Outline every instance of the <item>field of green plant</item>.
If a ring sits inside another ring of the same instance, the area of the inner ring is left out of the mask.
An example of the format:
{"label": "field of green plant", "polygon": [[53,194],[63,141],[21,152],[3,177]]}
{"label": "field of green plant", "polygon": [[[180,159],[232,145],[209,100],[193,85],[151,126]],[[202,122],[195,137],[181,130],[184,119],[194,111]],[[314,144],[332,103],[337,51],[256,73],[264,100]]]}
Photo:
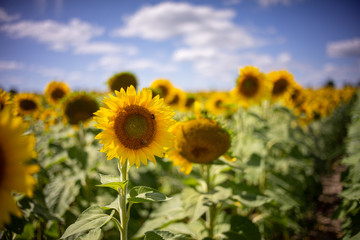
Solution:
{"label": "field of green plant", "polygon": [[232,240],[309,239],[360,239],[360,108],[359,89],[349,86],[338,89],[329,86],[317,89],[306,89],[297,84],[290,73],[282,71],[263,74],[253,66],[241,69],[233,90],[226,92],[184,92],[165,79],[157,79],[149,88],[137,89],[137,79],[130,73],[119,73],[108,80],[109,92],[74,92],[63,82],[51,82],[41,94],[0,91],[0,239],[145,239],[149,240],[174,239]]}

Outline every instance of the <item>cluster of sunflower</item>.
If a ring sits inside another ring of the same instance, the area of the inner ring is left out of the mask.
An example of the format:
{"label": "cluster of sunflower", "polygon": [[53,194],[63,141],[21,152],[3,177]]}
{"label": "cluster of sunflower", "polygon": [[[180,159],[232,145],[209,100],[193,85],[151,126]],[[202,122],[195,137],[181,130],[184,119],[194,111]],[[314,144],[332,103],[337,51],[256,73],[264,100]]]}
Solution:
{"label": "cluster of sunflower", "polygon": [[[235,87],[231,91],[188,93],[175,86],[168,79],[157,79],[147,88],[137,91],[137,80],[135,75],[129,72],[114,74],[107,83],[111,92],[106,98],[102,93],[72,92],[66,82],[52,81],[46,87],[44,94],[22,93],[12,95],[0,90],[0,128],[2,137],[0,139],[0,199],[1,203],[0,226],[10,221],[10,213],[21,215],[12,197],[13,191],[31,195],[36,181],[32,175],[38,171],[39,167],[26,163],[34,157],[35,141],[31,134],[24,134],[27,126],[22,124],[24,119],[31,125],[38,121],[44,124],[45,129],[59,123],[70,125],[78,128],[95,121],[94,127],[103,130],[95,136],[103,146],[100,152],[105,152],[108,160],[117,158],[120,165],[147,165],[148,160],[156,164],[156,157],[165,157],[186,174],[191,174],[194,164],[208,166],[222,156],[230,161],[231,133],[216,116],[230,117],[237,111],[244,111],[265,101],[271,104],[281,104],[293,110],[301,122],[308,123],[319,118],[329,116],[336,107],[352,98],[355,92],[355,88],[347,87],[342,89],[326,88],[315,90],[302,88],[294,79],[291,73],[284,70],[264,74],[256,67],[248,66],[240,69]],[[178,116],[174,113],[185,113]]]}

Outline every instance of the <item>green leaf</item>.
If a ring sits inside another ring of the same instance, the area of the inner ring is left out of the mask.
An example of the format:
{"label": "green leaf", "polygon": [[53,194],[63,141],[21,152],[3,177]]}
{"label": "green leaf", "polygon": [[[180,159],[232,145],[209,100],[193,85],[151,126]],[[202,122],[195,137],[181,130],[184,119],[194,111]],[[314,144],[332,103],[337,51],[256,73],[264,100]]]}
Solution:
{"label": "green leaf", "polygon": [[257,207],[261,206],[266,203],[271,201],[272,200],[268,197],[251,193],[244,192],[240,194],[232,196],[233,199],[240,202],[241,203],[248,207]]}
{"label": "green leaf", "polygon": [[101,208],[105,210],[111,209],[114,209],[118,211],[120,214],[119,203],[119,194],[116,199],[114,201],[107,205]]}
{"label": "green leaf", "polygon": [[99,228],[106,224],[106,223],[110,221],[115,211],[113,210],[110,215],[103,213],[103,210],[98,206],[92,206],[85,210],[79,217],[76,221],[76,222],[70,225],[62,236],[61,239],[63,239],[75,234],[88,231],[94,229]]}
{"label": "green leaf", "polygon": [[102,232],[100,228],[97,228],[90,231],[90,232],[75,239],[78,240],[100,240],[102,236],[101,237],[102,233]]}
{"label": "green leaf", "polygon": [[75,201],[75,199],[79,193],[81,187],[80,182],[85,175],[81,171],[78,175],[70,176],[66,175],[62,176],[57,176],[51,180],[51,182],[45,186],[44,191],[46,205],[47,205],[51,213],[58,217],[62,217],[69,207],[71,203]]}
{"label": "green leaf", "polygon": [[341,196],[350,200],[359,200],[360,198],[360,184],[355,184],[350,187],[350,188],[345,190],[340,193]]}
{"label": "green leaf", "polygon": [[181,194],[181,197],[183,204],[184,209],[190,218],[189,222],[191,222],[195,221],[199,218],[207,211],[208,207],[203,204],[207,201],[205,199],[205,195],[199,193],[193,189],[191,188],[184,188]]}
{"label": "green leaf", "polygon": [[170,232],[166,231],[150,231],[145,233],[145,237],[144,240],[190,240],[189,238],[183,235],[179,234],[176,235]]}
{"label": "green leaf", "polygon": [[149,202],[166,201],[170,199],[171,198],[169,198],[159,191],[149,187],[141,186],[137,186],[133,188],[129,191],[130,198],[129,196],[128,200],[129,202],[136,203]]}
{"label": "green leaf", "polygon": [[113,189],[117,191],[119,191],[119,189],[124,189],[124,188],[128,182],[128,180],[124,180],[126,181],[118,182],[114,182],[106,183],[99,185],[95,185],[98,187],[105,187]]}
{"label": "green leaf", "polygon": [[[239,235],[245,238],[243,239],[250,240],[260,240],[261,236],[258,228],[252,221],[247,218],[237,215],[233,216],[232,216],[230,221],[231,223],[231,232],[241,234]],[[241,239],[243,238],[238,238]]]}
{"label": "green leaf", "polygon": [[107,175],[99,174],[100,176],[100,182],[103,184],[115,182],[120,182],[120,178],[119,176],[111,175]]}

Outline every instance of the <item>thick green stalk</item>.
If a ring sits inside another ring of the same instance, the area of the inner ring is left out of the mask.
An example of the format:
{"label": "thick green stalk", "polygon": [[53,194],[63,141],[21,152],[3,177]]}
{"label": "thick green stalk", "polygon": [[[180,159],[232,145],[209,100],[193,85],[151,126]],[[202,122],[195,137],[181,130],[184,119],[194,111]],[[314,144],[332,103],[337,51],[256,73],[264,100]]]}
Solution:
{"label": "thick green stalk", "polygon": [[[206,214],[206,219],[208,230],[208,234],[210,238],[213,238],[214,236],[214,230],[216,214],[216,206],[215,204],[211,204],[208,209],[207,213]],[[211,180],[210,171],[211,165],[209,164],[205,164],[203,166],[204,168],[204,172],[206,184],[206,192],[208,192],[208,193],[213,190],[213,188]]]}
{"label": "thick green stalk", "polygon": [[[120,222],[122,230],[120,236],[121,236],[120,240],[127,240],[128,220],[130,219],[126,216],[128,215],[126,206],[127,202],[127,184],[126,184],[123,189],[120,189],[119,193],[119,197],[120,217]],[[121,182],[128,180],[128,163],[127,159],[123,166],[122,167],[119,159],[118,164],[118,166],[121,174],[120,179]]]}

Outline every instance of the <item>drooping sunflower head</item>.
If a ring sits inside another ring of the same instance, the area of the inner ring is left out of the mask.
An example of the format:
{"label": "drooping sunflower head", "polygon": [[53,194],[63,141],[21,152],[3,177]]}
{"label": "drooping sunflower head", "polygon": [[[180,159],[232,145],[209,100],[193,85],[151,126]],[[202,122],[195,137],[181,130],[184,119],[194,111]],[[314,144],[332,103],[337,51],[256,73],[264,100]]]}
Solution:
{"label": "drooping sunflower head", "polygon": [[49,103],[55,105],[60,103],[62,99],[63,99],[70,93],[70,89],[68,85],[66,83],[58,81],[52,81],[47,85],[44,93]]}
{"label": "drooping sunflower head", "polygon": [[174,87],[170,81],[166,79],[155,79],[157,80],[153,81],[150,87],[152,89],[159,94],[160,98],[164,98],[165,102],[167,102],[171,100],[172,99],[173,91]]}
{"label": "drooping sunflower head", "polygon": [[250,104],[249,105],[258,103],[269,96],[269,84],[264,74],[260,72],[258,68],[251,66],[247,66],[240,69],[240,74],[237,80],[237,84],[235,90],[235,92],[241,102]]}
{"label": "drooping sunflower head", "polygon": [[131,85],[135,87],[133,88],[137,88],[137,80],[136,76],[132,73],[128,72],[121,72],[119,73],[118,73],[109,78],[109,79],[107,82],[107,83],[109,87],[112,92],[116,90],[116,91],[120,91],[122,89],[127,89],[127,87],[131,86]]}
{"label": "drooping sunflower head", "polygon": [[150,89],[145,89],[137,93],[134,87],[130,86],[126,90],[115,91],[115,96],[111,95],[103,100],[105,106],[95,113],[96,128],[104,130],[95,137],[104,145],[101,151],[106,152],[108,160],[118,158],[122,165],[128,160],[131,167],[134,163],[138,168],[141,163],[147,165],[147,159],[155,163],[155,156],[162,157],[165,149],[171,145],[172,138],[172,134],[170,129],[174,123],[173,117],[174,113],[170,108],[164,105],[164,100],[157,96],[153,97]]}
{"label": "drooping sunflower head", "polygon": [[24,133],[27,129],[27,124],[24,123],[22,118],[13,116],[9,107],[5,107],[0,113],[0,195],[0,204],[1,208],[0,215],[0,229],[4,223],[10,223],[10,213],[20,216],[22,215],[14,200],[12,194],[13,191],[26,194],[31,197],[33,194],[33,188],[36,183],[36,179],[31,176],[31,175],[39,170],[38,165],[30,165],[26,163],[35,155],[35,139],[33,135],[24,135]]}
{"label": "drooping sunflower head", "polygon": [[9,94],[5,91],[4,92],[1,88],[0,91],[0,111],[5,108],[5,106],[9,105],[10,103],[10,98]]}
{"label": "drooping sunflower head", "polygon": [[86,123],[90,120],[91,120],[95,112],[99,109],[99,105],[95,98],[90,95],[86,93],[82,92],[83,93],[75,93],[71,94],[64,100],[62,108],[63,108],[63,114],[65,122],[66,122],[72,125],[78,125],[81,123]]}
{"label": "drooping sunflower head", "polygon": [[14,96],[14,111],[16,115],[23,116],[27,116],[31,115],[31,116],[35,117],[38,115],[42,108],[41,102],[39,97],[36,95],[32,93],[21,93]]}
{"label": "drooping sunflower head", "polygon": [[167,157],[173,162],[175,166],[181,166],[180,170],[188,174],[191,172],[193,163],[207,164],[211,163],[227,152],[230,146],[230,136],[228,132],[224,130],[216,120],[203,117],[192,119],[185,122],[178,123],[173,130],[175,137],[174,142],[172,147],[167,154]]}
{"label": "drooping sunflower head", "polygon": [[280,99],[280,98],[284,96],[291,91],[296,84],[293,75],[285,70],[281,70],[283,71],[275,71],[268,73],[267,78],[268,76],[268,78],[272,84],[271,96],[272,100],[276,101]]}

